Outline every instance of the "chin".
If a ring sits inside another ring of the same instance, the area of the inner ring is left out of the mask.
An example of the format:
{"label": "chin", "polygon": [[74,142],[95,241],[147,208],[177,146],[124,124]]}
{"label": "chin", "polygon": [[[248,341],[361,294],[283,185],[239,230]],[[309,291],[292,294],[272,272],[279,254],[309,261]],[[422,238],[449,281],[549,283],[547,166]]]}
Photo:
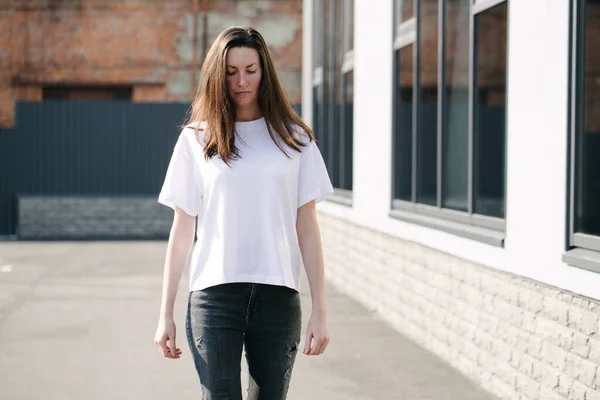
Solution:
{"label": "chin", "polygon": [[235,102],[237,106],[239,106],[243,107],[251,105],[256,102],[256,99],[254,98],[251,98],[247,99],[240,99]]}

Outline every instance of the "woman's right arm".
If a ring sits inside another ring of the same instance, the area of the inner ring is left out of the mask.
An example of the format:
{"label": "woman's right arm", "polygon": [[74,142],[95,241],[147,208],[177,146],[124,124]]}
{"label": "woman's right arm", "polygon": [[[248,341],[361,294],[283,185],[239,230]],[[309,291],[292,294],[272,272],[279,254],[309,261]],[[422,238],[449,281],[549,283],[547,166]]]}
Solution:
{"label": "woman's right arm", "polygon": [[173,222],[169,236],[166,253],[164,270],[162,296],[158,328],[156,333],[155,342],[159,347],[163,355],[168,358],[179,358],[181,352],[176,346],[176,330],[173,315],[174,306],[178,288],[187,259],[194,240],[195,222],[195,217],[188,214],[180,208],[175,206]]}

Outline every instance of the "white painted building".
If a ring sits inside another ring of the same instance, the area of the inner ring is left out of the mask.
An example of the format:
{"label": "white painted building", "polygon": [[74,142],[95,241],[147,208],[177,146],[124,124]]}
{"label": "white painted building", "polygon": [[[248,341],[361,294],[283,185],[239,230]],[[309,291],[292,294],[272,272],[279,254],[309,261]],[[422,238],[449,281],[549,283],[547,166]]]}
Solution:
{"label": "white painted building", "polygon": [[303,119],[313,127],[337,191],[336,198],[318,205],[328,281],[373,309],[405,334],[443,358],[492,393],[506,399],[600,399],[600,29],[600,2],[596,0],[409,0],[303,0]]}

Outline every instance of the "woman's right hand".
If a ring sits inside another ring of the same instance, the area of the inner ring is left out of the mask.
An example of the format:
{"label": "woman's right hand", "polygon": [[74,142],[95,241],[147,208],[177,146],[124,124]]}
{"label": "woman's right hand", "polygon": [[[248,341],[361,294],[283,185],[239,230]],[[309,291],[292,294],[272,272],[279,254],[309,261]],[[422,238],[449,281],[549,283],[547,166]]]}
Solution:
{"label": "woman's right hand", "polygon": [[156,332],[155,341],[156,344],[159,348],[164,357],[174,359],[179,359],[182,352],[179,348],[176,347],[176,327],[172,317],[160,317],[158,327]]}

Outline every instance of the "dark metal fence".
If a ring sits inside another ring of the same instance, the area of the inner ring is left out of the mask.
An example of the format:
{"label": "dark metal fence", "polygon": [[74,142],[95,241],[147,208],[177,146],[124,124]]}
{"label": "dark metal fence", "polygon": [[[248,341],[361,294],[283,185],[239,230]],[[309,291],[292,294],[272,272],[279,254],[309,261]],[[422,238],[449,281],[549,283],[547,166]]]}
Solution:
{"label": "dark metal fence", "polygon": [[17,195],[156,195],[160,189],[173,148],[190,105],[182,103],[79,102],[57,102],[24,102],[16,104],[16,128],[0,130],[0,235],[14,234],[16,223]]}
{"label": "dark metal fence", "polygon": [[43,103],[22,103],[17,106],[17,193],[22,194],[73,194],[96,195],[154,194],[159,190],[170,155],[184,119],[187,105],[181,104],[158,104],[115,102],[47,102]]}
{"label": "dark metal fence", "polygon": [[16,133],[14,129],[0,129],[0,235],[7,235],[14,234],[14,230],[17,223],[16,200],[15,194],[16,190]]}

